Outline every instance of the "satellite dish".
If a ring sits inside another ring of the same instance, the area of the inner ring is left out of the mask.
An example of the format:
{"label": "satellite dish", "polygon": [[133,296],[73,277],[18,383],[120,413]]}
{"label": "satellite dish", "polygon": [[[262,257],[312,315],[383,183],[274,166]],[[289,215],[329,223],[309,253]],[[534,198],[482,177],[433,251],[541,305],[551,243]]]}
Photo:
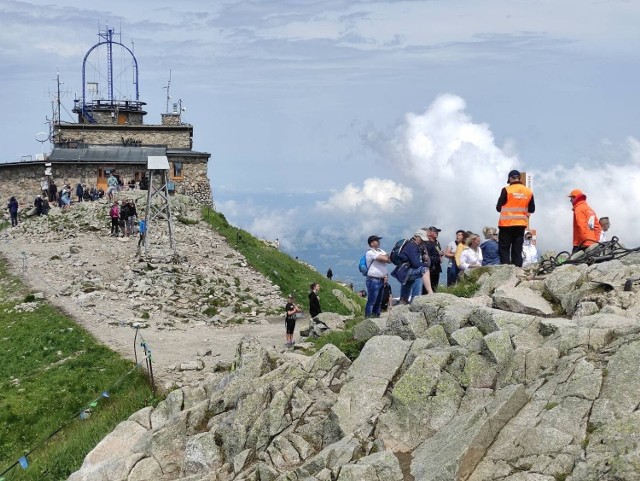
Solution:
{"label": "satellite dish", "polygon": [[44,132],[39,132],[35,135],[35,139],[39,142],[43,143],[49,140],[49,134]]}

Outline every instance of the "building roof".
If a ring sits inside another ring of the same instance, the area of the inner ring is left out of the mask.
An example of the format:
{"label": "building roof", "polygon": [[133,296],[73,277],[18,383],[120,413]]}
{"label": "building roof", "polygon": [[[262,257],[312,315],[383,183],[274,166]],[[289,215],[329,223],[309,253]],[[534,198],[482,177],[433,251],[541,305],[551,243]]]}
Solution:
{"label": "building roof", "polygon": [[162,147],[138,147],[116,146],[88,146],[76,149],[64,148],[54,148],[47,160],[49,162],[89,162],[94,163],[99,162],[123,164],[146,164],[148,156],[162,156],[166,155],[166,148]]}

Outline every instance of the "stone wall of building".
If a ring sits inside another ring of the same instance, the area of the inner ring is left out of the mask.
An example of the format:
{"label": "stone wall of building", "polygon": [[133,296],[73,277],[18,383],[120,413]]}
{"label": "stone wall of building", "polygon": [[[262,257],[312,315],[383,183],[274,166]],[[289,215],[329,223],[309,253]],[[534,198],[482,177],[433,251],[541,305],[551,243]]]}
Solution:
{"label": "stone wall of building", "polygon": [[[118,115],[114,114],[112,117],[111,112],[107,111],[93,111],[91,114],[94,120],[99,124],[114,125],[118,125]],[[125,113],[127,125],[143,125],[143,115],[138,112],[129,113]]]}
{"label": "stone wall of building", "polygon": [[180,114],[174,113],[162,113],[161,116],[161,121],[162,125],[172,125],[174,126],[181,125],[181,118]]}
{"label": "stone wall of building", "polygon": [[[4,209],[10,197],[15,196],[21,206],[32,205],[35,198],[40,192],[40,182],[45,179],[44,172],[44,164],[31,164],[4,166],[0,165],[0,198],[1,208]],[[210,184],[207,174],[207,163],[190,161],[186,159],[170,159],[183,162],[183,179],[169,179],[175,184],[175,192],[192,196],[204,205],[212,205],[212,196]],[[59,190],[66,183],[71,185],[73,194],[78,183],[82,183],[89,187],[96,185],[99,167],[105,164],[85,164],[52,165],[52,178]],[[146,171],[146,164],[133,164],[129,165],[115,165],[116,171],[125,183],[134,178],[135,172]]]}
{"label": "stone wall of building", "polygon": [[54,132],[54,137],[59,144],[73,141],[82,142],[93,145],[122,145],[126,142],[147,146],[154,145],[165,145],[169,148],[177,148],[192,149],[192,128],[167,126],[154,129],[142,125],[140,129],[133,126],[104,126],[104,128],[92,126],[85,129],[79,128],[73,123],[73,127],[62,125],[59,135]]}
{"label": "stone wall of building", "polygon": [[[183,180],[178,180],[172,179],[175,183],[175,191],[178,193],[188,195],[195,198],[204,205],[212,206],[212,195],[210,182],[207,173],[207,162],[190,162],[184,161],[183,166]],[[171,161],[180,161],[180,158],[172,158]]]}

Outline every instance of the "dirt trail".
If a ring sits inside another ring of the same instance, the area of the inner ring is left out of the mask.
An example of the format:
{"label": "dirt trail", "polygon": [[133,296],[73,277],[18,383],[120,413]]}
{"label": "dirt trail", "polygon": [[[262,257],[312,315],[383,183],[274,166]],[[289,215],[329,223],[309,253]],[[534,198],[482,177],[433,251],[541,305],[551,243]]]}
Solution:
{"label": "dirt trail", "polygon": [[[0,253],[8,262],[12,270],[35,292],[42,292],[47,301],[61,309],[103,343],[128,359],[135,360],[133,323],[139,322],[147,326],[139,331],[151,348],[156,378],[160,386],[194,384],[204,379],[212,370],[218,360],[231,360],[240,339],[247,334],[256,337],[266,346],[282,348],[284,344],[284,324],[277,310],[283,308],[285,301],[273,288],[261,292],[259,286],[269,286],[270,282],[242,263],[243,258],[212,230],[203,225],[175,225],[177,249],[182,259],[178,278],[166,266],[167,274],[155,279],[150,291],[146,291],[149,281],[138,267],[143,264],[136,254],[137,237],[123,238],[111,237],[102,216],[107,204],[87,203],[92,205],[74,205],[71,212],[63,213],[54,208],[48,218],[36,218],[0,234]],[[218,324],[206,321],[202,314],[203,294],[188,294],[201,288],[184,280],[193,277],[199,283],[208,282],[216,287],[226,278],[226,285],[231,274],[240,291],[256,293],[258,304],[269,304],[270,315],[252,313],[246,316],[254,322]],[[200,359],[206,367],[201,370],[179,370],[176,366]],[[92,289],[79,289],[81,278],[91,283]],[[148,318],[141,318],[141,310],[148,310]],[[88,219],[88,224],[80,225],[79,218]],[[161,246],[163,237],[156,237],[155,242]],[[165,267],[156,259],[156,266]],[[142,290],[134,291],[142,283]]]}

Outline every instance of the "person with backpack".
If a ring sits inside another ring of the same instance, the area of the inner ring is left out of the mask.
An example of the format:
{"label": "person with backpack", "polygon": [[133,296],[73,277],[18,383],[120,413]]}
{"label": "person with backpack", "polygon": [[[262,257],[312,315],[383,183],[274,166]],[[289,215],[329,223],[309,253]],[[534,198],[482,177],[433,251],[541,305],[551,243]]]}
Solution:
{"label": "person with backpack", "polygon": [[382,238],[376,235],[371,235],[368,239],[369,250],[365,253],[366,269],[366,278],[367,300],[365,308],[365,317],[380,317],[384,286],[384,279],[387,275],[387,269],[386,264],[390,262],[389,256],[385,251],[380,248],[380,241]]}
{"label": "person with backpack", "polygon": [[409,300],[414,282],[421,277],[424,286],[429,294],[434,294],[431,285],[428,256],[423,257],[421,248],[422,244],[428,241],[428,233],[423,229],[419,229],[403,246],[400,253],[403,262],[395,268],[391,275],[396,278],[401,285],[400,304],[409,304]]}

